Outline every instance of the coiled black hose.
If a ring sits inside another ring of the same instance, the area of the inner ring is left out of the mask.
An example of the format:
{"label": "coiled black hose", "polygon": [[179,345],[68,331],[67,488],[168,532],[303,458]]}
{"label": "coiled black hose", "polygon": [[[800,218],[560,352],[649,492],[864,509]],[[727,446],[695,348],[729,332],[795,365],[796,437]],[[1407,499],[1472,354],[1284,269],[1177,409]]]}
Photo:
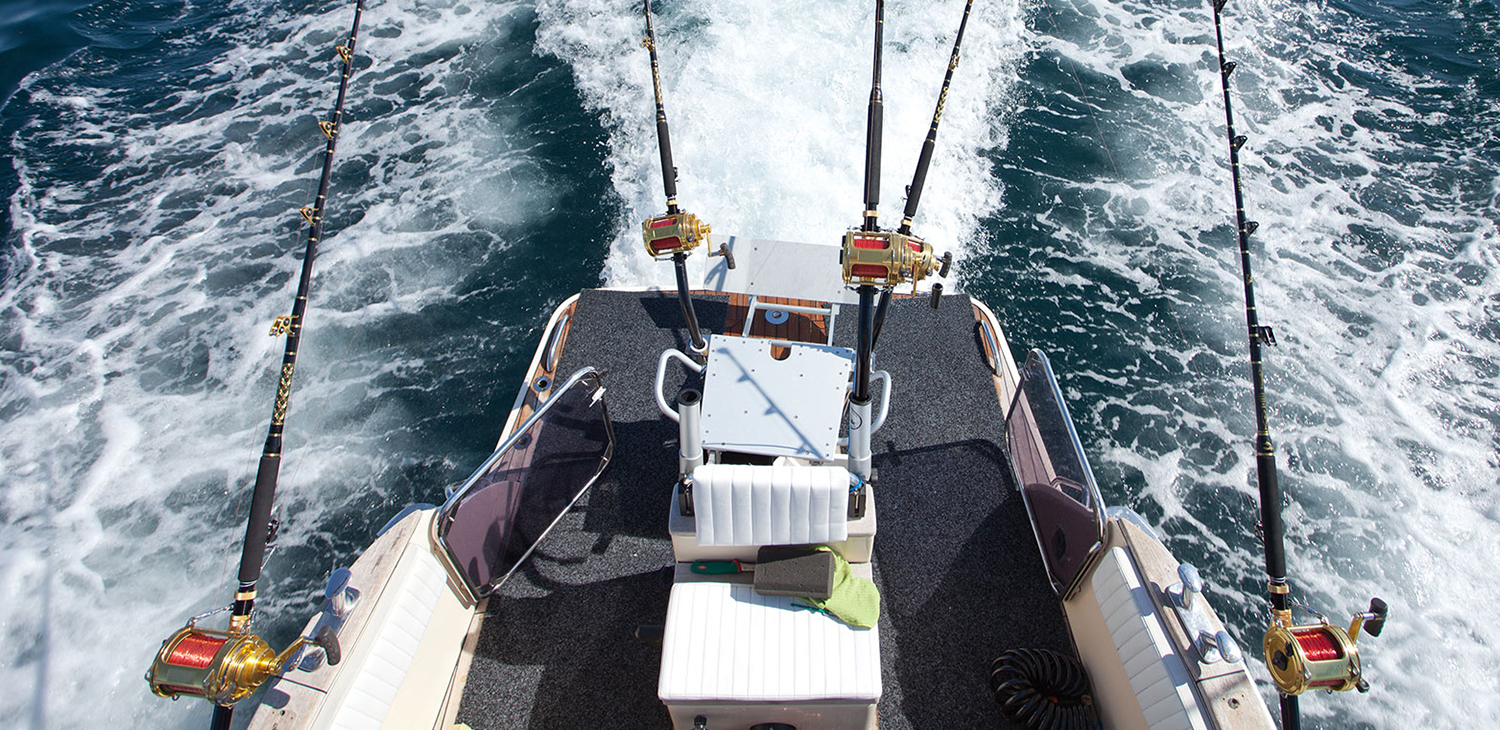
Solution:
{"label": "coiled black hose", "polygon": [[993,662],[989,683],[996,701],[1008,715],[1032,730],[1097,730],[1102,726],[1093,708],[1086,671],[1079,661],[1072,657],[1048,650],[1026,649],[1010,649]]}

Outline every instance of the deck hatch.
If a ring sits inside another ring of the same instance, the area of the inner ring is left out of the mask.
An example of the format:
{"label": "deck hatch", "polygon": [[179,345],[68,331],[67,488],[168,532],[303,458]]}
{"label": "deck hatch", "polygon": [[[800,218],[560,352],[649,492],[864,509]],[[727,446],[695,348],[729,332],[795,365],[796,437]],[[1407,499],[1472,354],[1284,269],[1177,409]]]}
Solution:
{"label": "deck hatch", "polygon": [[[703,391],[702,420],[703,447],[711,450],[808,459],[819,462],[831,462],[838,457],[838,436],[853,360],[853,351],[846,348],[715,335],[710,338],[710,350]],[[776,360],[772,352],[773,345],[785,346],[789,351],[786,359]]]}

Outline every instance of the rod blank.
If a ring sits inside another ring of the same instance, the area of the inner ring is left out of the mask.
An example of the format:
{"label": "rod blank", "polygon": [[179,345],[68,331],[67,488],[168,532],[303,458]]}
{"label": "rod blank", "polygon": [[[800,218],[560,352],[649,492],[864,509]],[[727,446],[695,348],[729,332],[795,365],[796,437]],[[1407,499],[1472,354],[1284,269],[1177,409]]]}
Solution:
{"label": "rod blank", "polygon": [[[356,0],[354,17],[347,43],[336,49],[342,66],[337,95],[330,117],[318,124],[326,139],[322,171],[314,204],[302,213],[309,226],[297,292],[288,322],[286,345],[266,441],[259,461],[238,571],[238,585],[231,617],[231,631],[243,631],[248,629],[256,598],[256,587],[265,558],[270,529],[270,519],[278,484],[285,420],[289,406],[292,381],[301,336],[314,263],[323,231],[324,212],[333,170],[333,162],[349,82],[353,74],[353,58],[365,0]],[[232,720],[232,708],[217,706],[210,727],[228,728]]]}

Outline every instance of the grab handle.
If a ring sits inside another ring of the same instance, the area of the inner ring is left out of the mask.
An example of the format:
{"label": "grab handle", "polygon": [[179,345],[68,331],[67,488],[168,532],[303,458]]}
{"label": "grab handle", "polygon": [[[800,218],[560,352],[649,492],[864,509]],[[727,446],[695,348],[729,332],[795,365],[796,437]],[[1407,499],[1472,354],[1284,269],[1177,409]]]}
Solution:
{"label": "grab handle", "polygon": [[[891,390],[891,377],[888,371],[881,370],[872,372],[870,376],[872,380],[880,380],[884,382],[882,393],[880,408],[873,420],[870,431],[872,435],[883,426],[889,413]],[[838,438],[837,445],[848,447],[849,440],[847,436]]]}
{"label": "grab handle", "polygon": [[882,395],[880,409],[871,427],[871,434],[879,431],[884,424],[888,416],[892,389],[891,376],[887,371],[879,370],[871,373],[871,380],[877,379],[883,381]]}
{"label": "grab handle", "polygon": [[687,355],[676,349],[667,349],[660,355],[655,380],[655,398],[659,411],[673,422],[679,422],[680,418],[677,412],[669,406],[663,391],[666,367],[670,359],[677,359],[693,372],[701,374],[705,368]]}

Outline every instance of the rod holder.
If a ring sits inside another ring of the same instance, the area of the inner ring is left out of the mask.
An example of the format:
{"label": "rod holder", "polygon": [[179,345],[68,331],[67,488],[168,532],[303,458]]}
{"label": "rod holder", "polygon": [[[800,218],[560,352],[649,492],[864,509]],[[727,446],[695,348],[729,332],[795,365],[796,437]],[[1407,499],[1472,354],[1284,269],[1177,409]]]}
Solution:
{"label": "rod holder", "polygon": [[679,393],[677,400],[677,410],[679,417],[679,475],[683,478],[689,477],[697,467],[702,465],[704,460],[701,430],[701,393],[695,389],[685,389]]}
{"label": "rod holder", "polygon": [[866,480],[870,479],[872,462],[871,445],[871,403],[867,401],[863,403],[851,402],[849,406],[849,423],[848,470]]}

